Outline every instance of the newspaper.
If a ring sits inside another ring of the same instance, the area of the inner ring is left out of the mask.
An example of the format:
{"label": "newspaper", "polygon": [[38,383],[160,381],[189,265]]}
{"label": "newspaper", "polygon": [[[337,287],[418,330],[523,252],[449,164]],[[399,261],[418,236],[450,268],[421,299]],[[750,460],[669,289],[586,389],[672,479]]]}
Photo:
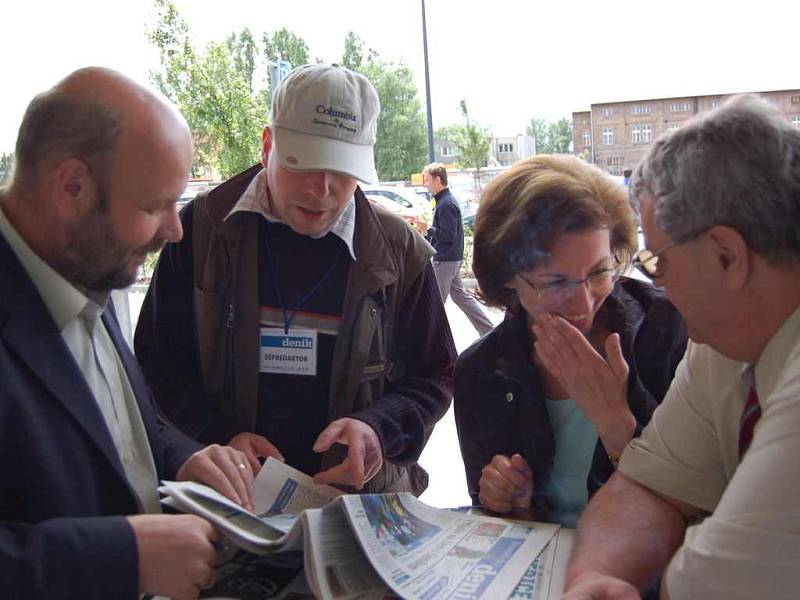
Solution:
{"label": "newspaper", "polygon": [[254,515],[204,485],[186,482],[164,482],[160,490],[166,497],[164,504],[208,518],[232,542],[251,553],[262,555],[267,563],[300,556],[307,585],[317,598],[372,600],[397,597],[428,600],[486,598],[548,598],[543,594],[530,595],[531,590],[544,589],[541,582],[548,574],[543,567],[552,563],[547,552],[532,564],[531,557],[538,557],[547,546],[552,554],[556,545],[549,543],[559,529],[558,525],[539,523],[521,523],[479,515],[453,512],[429,507],[410,494],[344,495],[333,487],[316,485],[309,476],[270,458],[262,468],[255,482]]}
{"label": "newspaper", "polygon": [[575,529],[560,528],[537,558],[531,563],[513,591],[508,600],[559,600],[562,596],[566,581],[566,569],[574,542]]}
{"label": "newspaper", "polygon": [[456,513],[429,507],[409,494],[381,494],[377,495],[347,495],[339,499],[360,545],[373,567],[390,588],[403,598],[433,600],[449,598],[505,598],[510,595],[529,566],[531,558],[538,555],[558,529],[556,524],[521,524],[511,521],[471,514]]}
{"label": "newspaper", "polygon": [[209,487],[195,482],[178,482],[164,481],[158,490],[168,498],[163,503],[183,511],[200,515],[216,525],[228,538],[238,546],[256,554],[302,550],[303,536],[302,527],[293,527],[303,511],[313,508],[320,508],[343,493],[332,486],[314,484],[311,477],[279,461],[270,458],[264,464],[255,481],[253,501],[255,514],[251,513]]}

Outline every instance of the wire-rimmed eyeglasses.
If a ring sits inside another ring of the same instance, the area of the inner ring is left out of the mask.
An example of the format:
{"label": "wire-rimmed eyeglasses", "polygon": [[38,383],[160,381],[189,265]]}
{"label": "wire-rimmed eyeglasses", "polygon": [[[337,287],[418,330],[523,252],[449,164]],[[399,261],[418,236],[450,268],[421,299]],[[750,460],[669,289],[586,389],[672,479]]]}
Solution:
{"label": "wire-rimmed eyeglasses", "polygon": [[659,260],[662,255],[680,242],[672,241],[665,246],[659,249],[656,253],[647,249],[643,249],[637,253],[631,265],[637,269],[650,280],[654,280],[664,275],[664,262]]}
{"label": "wire-rimmed eyeglasses", "polygon": [[591,292],[605,292],[610,290],[621,275],[620,266],[616,266],[594,272],[582,280],[568,280],[537,284],[533,283],[520,273],[516,274],[536,293],[539,300],[554,304],[566,301],[573,296],[578,286],[585,284]]}

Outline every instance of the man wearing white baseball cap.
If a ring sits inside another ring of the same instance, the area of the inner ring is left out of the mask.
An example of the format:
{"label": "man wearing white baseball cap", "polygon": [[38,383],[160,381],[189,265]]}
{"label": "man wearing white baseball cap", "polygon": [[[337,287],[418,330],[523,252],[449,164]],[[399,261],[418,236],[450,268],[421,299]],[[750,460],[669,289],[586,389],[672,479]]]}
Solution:
{"label": "man wearing white baseball cap", "polygon": [[416,462],[437,420],[445,413],[450,403],[455,350],[430,261],[431,247],[399,218],[369,203],[356,182],[377,183],[373,151],[380,108],[377,93],[365,76],[336,65],[316,64],[296,68],[275,88],[270,125],[263,130],[262,162],[198,197],[182,213],[184,241],[166,246],[143,305],[135,338],[136,353],[162,410],[183,431],[205,443],[224,441],[245,452],[256,470],[260,459],[271,455],[315,476],[317,481],[370,492],[399,491],[423,492],[428,477]]}

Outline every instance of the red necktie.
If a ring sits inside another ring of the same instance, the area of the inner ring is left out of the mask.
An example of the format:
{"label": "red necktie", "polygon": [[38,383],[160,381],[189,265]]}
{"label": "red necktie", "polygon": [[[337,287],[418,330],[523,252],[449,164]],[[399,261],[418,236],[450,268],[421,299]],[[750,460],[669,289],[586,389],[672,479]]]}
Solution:
{"label": "red necktie", "polygon": [[751,388],[740,421],[739,450],[739,460],[740,462],[752,442],[754,427],[761,415],[761,409],[759,403],[757,394],[754,388]]}

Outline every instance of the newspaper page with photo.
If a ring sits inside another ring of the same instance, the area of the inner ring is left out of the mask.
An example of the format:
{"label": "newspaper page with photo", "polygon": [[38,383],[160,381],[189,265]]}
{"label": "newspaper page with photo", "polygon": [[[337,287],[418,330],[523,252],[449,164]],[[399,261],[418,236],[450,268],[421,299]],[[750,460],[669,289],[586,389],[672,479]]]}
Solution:
{"label": "newspaper page with photo", "polygon": [[304,575],[310,592],[320,598],[379,600],[390,598],[508,598],[550,598],[542,586],[548,585],[552,560],[546,552],[532,563],[559,529],[558,525],[514,522],[496,518],[431,508],[409,494],[344,495],[333,487],[316,485],[311,477],[270,458],[262,468],[255,482],[254,503],[257,515],[250,513],[204,485],[186,482],[163,482],[164,504],[210,519],[231,542],[248,551],[218,564],[218,580],[213,597],[228,598],[282,597],[283,592],[257,596],[255,590],[297,588],[299,576]]}
{"label": "newspaper page with photo", "polygon": [[402,598],[433,600],[449,598],[508,598],[530,565],[532,557],[536,557],[559,529],[559,525],[540,523],[519,523],[491,517],[446,511],[429,507],[410,494],[346,495],[336,500],[343,504],[354,533],[371,564],[386,583]]}

